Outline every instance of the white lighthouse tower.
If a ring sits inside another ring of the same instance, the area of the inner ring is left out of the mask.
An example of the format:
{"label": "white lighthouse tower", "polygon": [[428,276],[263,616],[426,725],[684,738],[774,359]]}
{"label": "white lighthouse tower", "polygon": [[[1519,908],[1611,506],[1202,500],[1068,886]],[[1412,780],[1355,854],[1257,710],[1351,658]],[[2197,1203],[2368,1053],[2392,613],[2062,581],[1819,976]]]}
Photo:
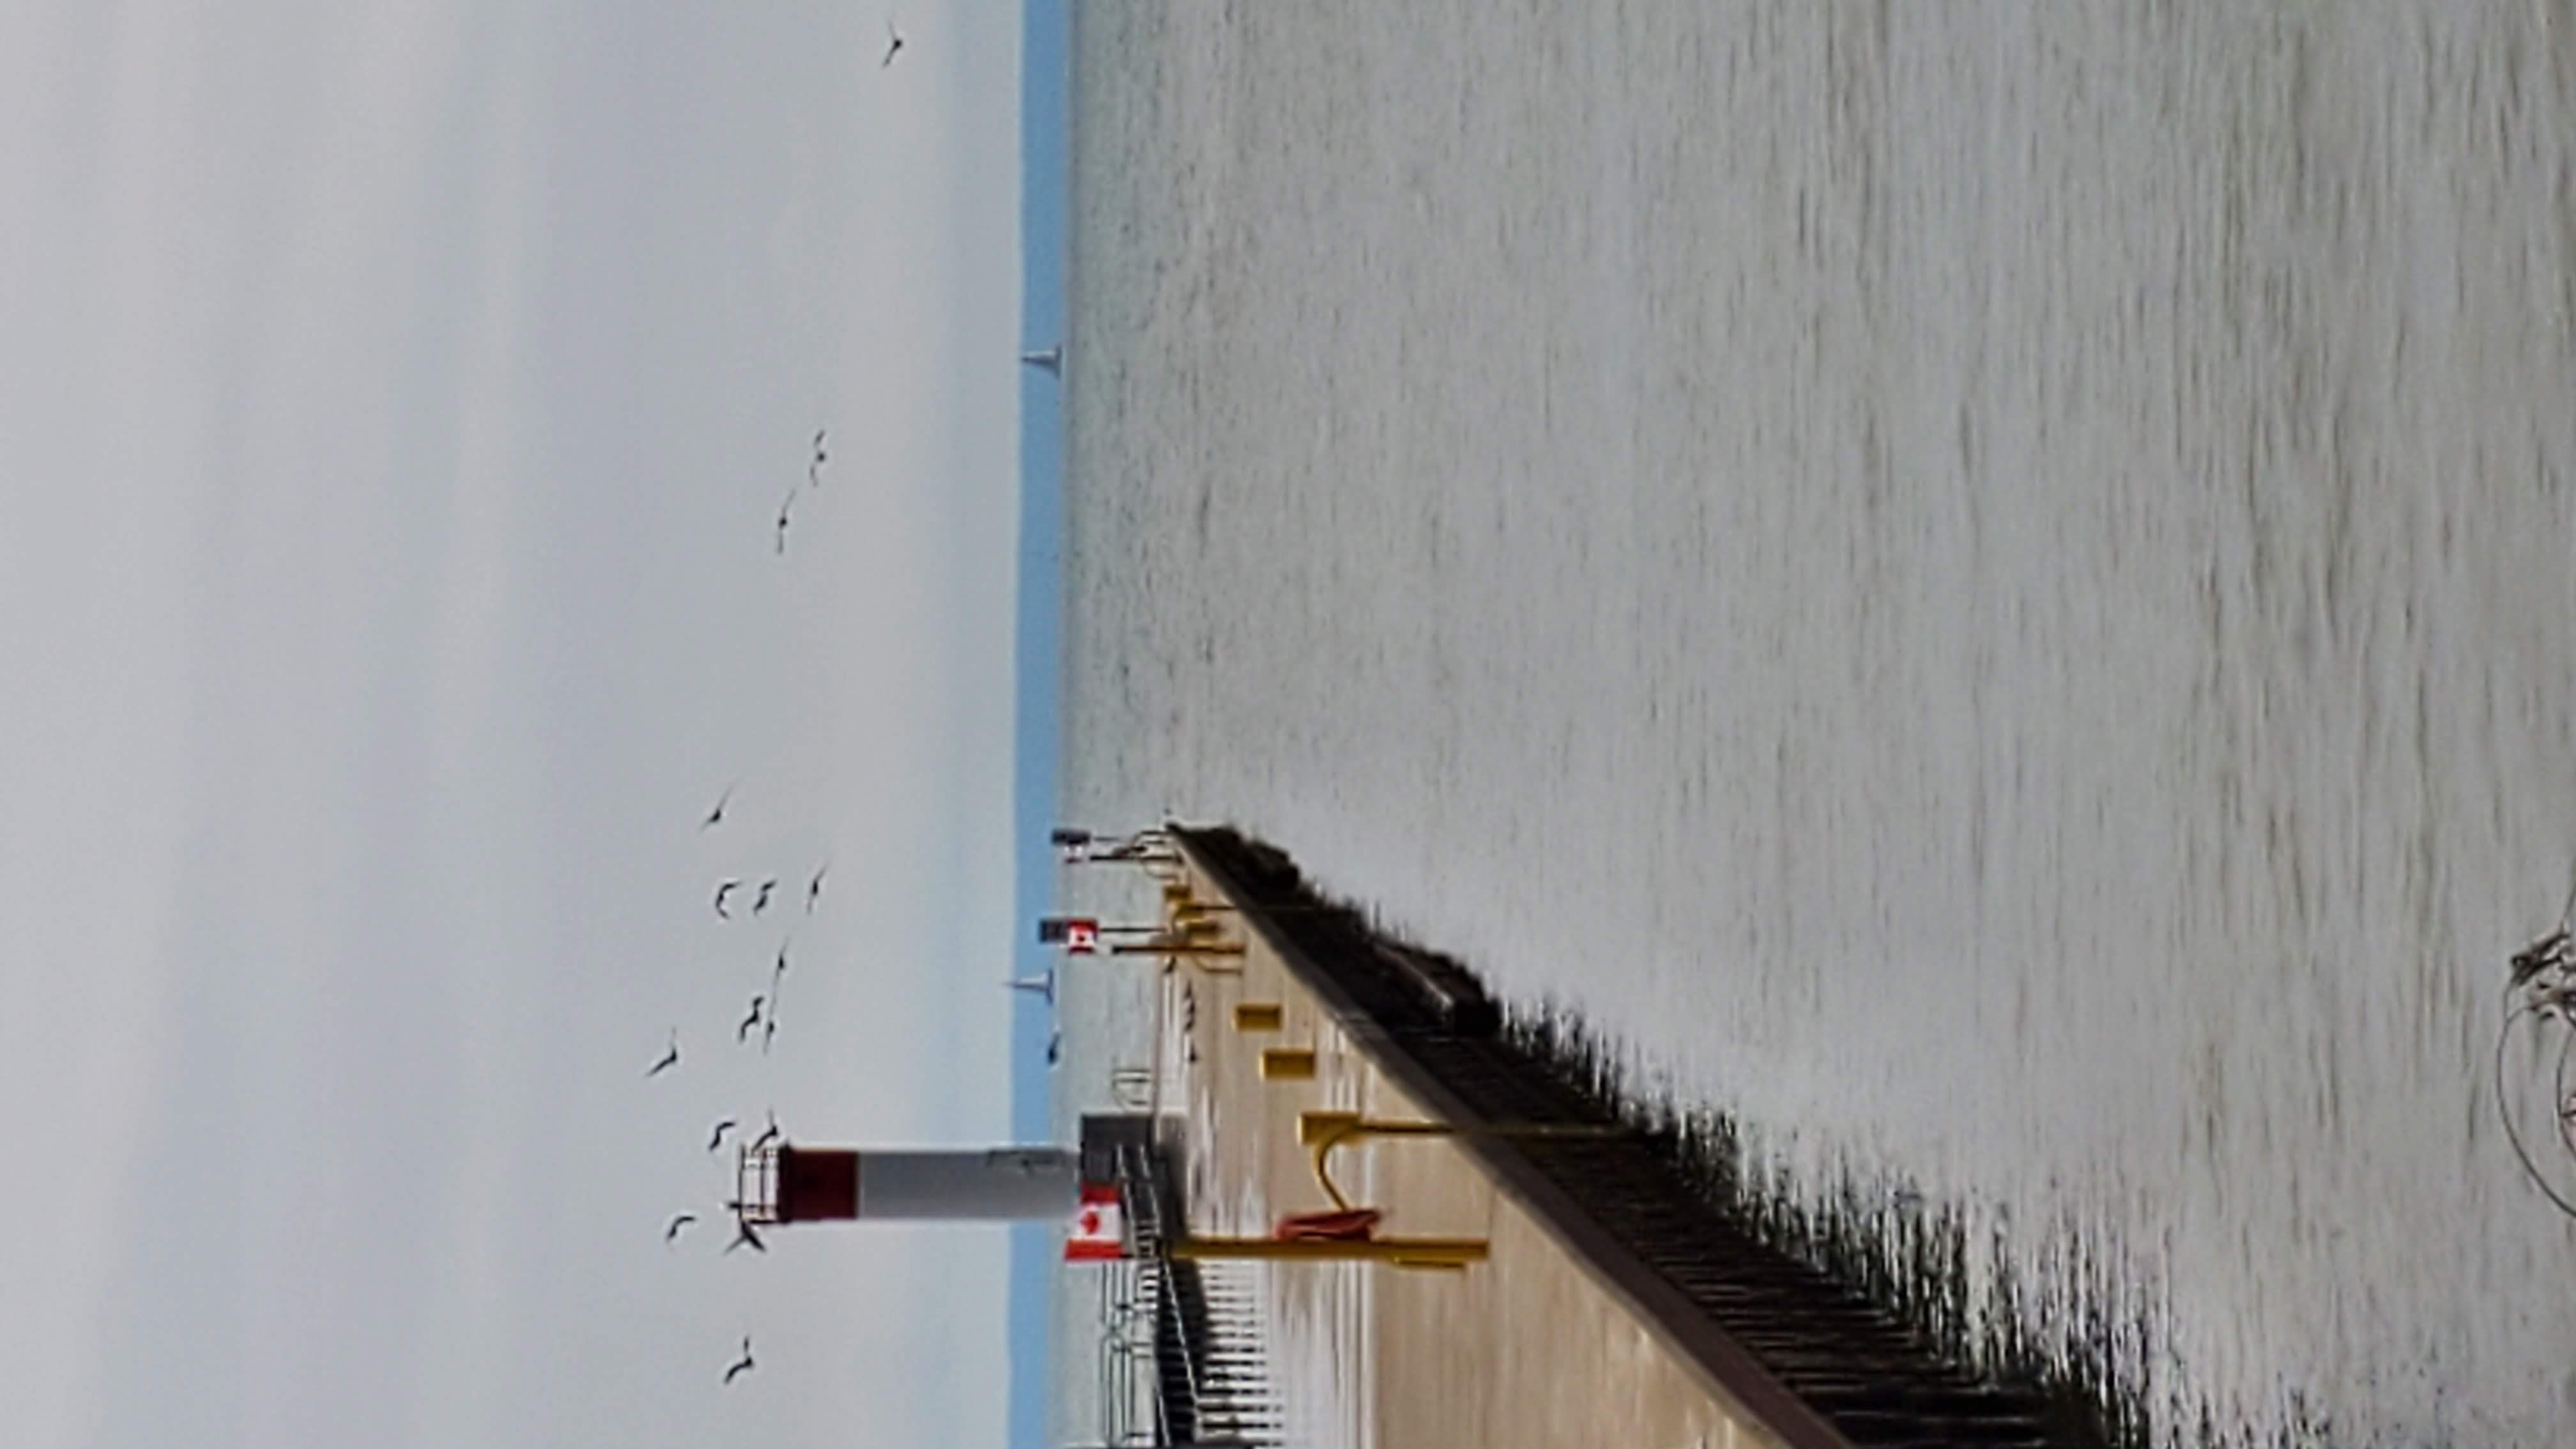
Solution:
{"label": "white lighthouse tower", "polygon": [[1082,1177],[1079,1153],[1060,1146],[1014,1146],[974,1149],[886,1149],[806,1148],[790,1145],[743,1152],[739,1158],[737,1210],[750,1225],[846,1221],[997,1221],[1069,1219],[1080,1197]]}

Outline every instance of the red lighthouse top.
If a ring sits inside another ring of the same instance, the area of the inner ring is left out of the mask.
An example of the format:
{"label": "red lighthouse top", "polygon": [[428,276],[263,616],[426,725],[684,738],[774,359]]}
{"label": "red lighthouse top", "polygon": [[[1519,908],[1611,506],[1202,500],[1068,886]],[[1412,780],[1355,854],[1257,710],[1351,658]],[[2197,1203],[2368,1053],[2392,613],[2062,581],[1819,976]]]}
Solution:
{"label": "red lighthouse top", "polygon": [[851,1219],[859,1216],[859,1155],[855,1150],[800,1148],[791,1144],[738,1152],[736,1210],[745,1221],[757,1225]]}

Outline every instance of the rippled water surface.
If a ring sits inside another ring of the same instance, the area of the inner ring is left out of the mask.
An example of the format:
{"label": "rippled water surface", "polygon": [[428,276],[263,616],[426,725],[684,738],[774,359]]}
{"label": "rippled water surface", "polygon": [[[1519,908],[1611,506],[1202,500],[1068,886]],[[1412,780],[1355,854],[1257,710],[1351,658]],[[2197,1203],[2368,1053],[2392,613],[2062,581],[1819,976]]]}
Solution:
{"label": "rippled water surface", "polygon": [[1818,1192],[1839,1172],[1910,1181],[2000,1239],[2027,1282],[2068,1284],[2070,1243],[2101,1255],[2089,1294],[2152,1326],[2150,1391],[2263,1429],[2303,1404],[2347,1444],[2552,1444],[2576,1440],[2576,1235],[2523,1186],[2496,1132],[2487,1070],[2503,956],[2559,909],[2576,844],[2576,8],[2559,3],[1505,4],[1476,0],[1182,6],[1085,0],[1078,17],[1067,619],[1067,813],[1092,822],[1229,817],[1279,839],[1325,882],[1473,961],[1516,997],[1573,1003],[1665,1091],[1737,1111]]}

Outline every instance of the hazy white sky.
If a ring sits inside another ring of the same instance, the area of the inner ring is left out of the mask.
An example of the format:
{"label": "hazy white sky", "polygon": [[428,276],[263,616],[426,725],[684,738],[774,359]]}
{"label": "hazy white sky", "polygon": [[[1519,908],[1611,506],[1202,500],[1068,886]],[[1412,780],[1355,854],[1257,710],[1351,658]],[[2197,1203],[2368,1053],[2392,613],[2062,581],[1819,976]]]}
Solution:
{"label": "hazy white sky", "polygon": [[[24,1446],[999,1442],[1004,1248],[998,1232],[786,1233],[768,1259],[717,1258],[718,1230],[665,1253],[662,1217],[719,1197],[708,1123],[773,1107],[807,1140],[979,1141],[1004,1136],[1010,709],[1018,247],[1018,6],[906,3],[904,58],[880,72],[884,9],[843,4],[20,0],[0,13],[0,496],[0,1084],[18,1142],[0,1223],[0,1439]],[[705,903],[721,874],[802,876],[830,859],[823,911],[722,928]],[[730,1029],[790,924],[794,955],[775,1056],[735,1049]],[[832,429],[826,486],[796,498],[788,558],[771,556],[770,523],[817,426]],[[732,1392],[715,1378],[745,1331],[762,1368]],[[687,1060],[660,1081],[640,1077],[676,1024]],[[696,818],[738,776],[733,821],[701,837]]]}

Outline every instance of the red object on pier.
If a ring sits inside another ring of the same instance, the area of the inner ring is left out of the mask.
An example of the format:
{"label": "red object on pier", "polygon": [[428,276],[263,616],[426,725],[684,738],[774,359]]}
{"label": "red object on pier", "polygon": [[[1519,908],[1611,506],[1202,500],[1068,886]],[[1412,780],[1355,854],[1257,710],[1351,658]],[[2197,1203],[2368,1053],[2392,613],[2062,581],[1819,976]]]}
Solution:
{"label": "red object on pier", "polygon": [[1274,1231],[1274,1238],[1281,1241],[1371,1241],[1382,1216],[1381,1210],[1370,1208],[1342,1209],[1287,1214],[1280,1219]]}

